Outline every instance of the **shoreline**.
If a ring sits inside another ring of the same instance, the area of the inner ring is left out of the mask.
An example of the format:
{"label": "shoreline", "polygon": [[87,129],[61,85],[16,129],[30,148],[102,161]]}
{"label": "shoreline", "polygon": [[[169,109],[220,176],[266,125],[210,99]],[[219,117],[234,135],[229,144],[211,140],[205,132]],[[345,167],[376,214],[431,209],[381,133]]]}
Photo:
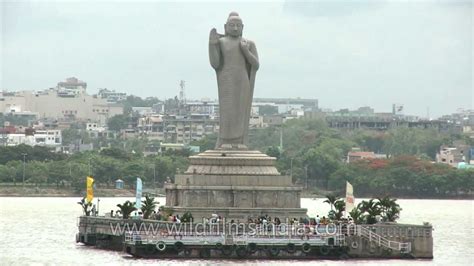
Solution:
{"label": "shoreline", "polygon": [[[41,194],[43,195],[35,194],[20,194],[16,193],[8,194],[0,193],[0,198],[49,198],[47,197],[54,198],[71,198],[76,197],[81,198],[85,196],[82,194],[73,194],[75,193],[67,194],[47,194],[49,195]],[[470,197],[450,197],[452,198],[444,197],[445,198],[437,197],[439,198],[431,197],[422,198],[420,197],[395,197],[399,200],[474,200],[474,198]],[[131,194],[109,195],[96,195],[93,197],[100,198],[116,198],[131,197],[135,197],[135,194],[129,193]],[[325,196],[316,196],[312,197],[306,196],[302,196],[301,199],[325,199]],[[164,193],[156,196],[157,197],[165,197]],[[359,199],[367,199],[371,197],[359,197]]]}
{"label": "shoreline", "polygon": [[[18,186],[16,187],[6,186],[4,187],[0,187],[0,197],[55,197],[59,198],[72,197],[76,197],[81,198],[85,196],[85,191],[78,192],[72,189],[66,188],[36,187],[24,187]],[[95,197],[135,197],[135,190],[133,189],[99,188],[95,190]],[[450,197],[421,197],[399,196],[392,196],[398,199],[429,200],[474,200],[474,195],[462,195],[464,196]],[[318,194],[314,194],[310,192],[303,192],[300,199],[326,199],[325,195]],[[144,194],[149,193],[156,195],[155,197],[166,197],[164,189],[157,189],[155,190],[151,190],[143,191]],[[374,196],[363,195],[356,198],[370,198]]]}

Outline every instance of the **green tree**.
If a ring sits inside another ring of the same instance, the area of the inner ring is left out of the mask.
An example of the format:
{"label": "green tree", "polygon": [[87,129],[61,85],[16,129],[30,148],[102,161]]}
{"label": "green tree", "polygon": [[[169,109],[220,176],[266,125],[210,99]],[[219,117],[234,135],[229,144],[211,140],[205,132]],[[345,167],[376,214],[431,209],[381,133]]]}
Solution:
{"label": "green tree", "polygon": [[358,207],[354,207],[349,213],[352,219],[355,224],[359,224],[364,223],[364,218],[363,213]]}
{"label": "green tree", "polygon": [[326,200],[322,202],[327,203],[331,206],[330,207],[332,211],[335,203],[339,198],[335,195],[329,194],[331,195],[326,195]]}
{"label": "green tree", "polygon": [[208,150],[214,149],[215,146],[217,141],[217,134],[209,134],[211,135],[206,135],[201,139],[196,141],[192,141],[190,145],[195,146],[199,146],[201,152]]}
{"label": "green tree", "polygon": [[466,196],[471,195],[474,190],[474,169],[458,169],[449,177],[453,179],[448,182],[453,182],[453,188],[450,189],[453,191],[455,191],[455,195],[462,195]]}
{"label": "green tree", "polygon": [[171,157],[156,157],[153,161],[153,162],[155,166],[155,172],[157,181],[162,184],[166,179],[168,177],[173,177],[176,171],[176,167]]}
{"label": "green tree", "polygon": [[157,202],[156,203],[154,197],[149,197],[148,195],[144,198],[146,199],[142,201],[141,210],[143,214],[143,218],[145,219],[149,219],[150,216],[156,208]]}
{"label": "green tree", "polygon": [[45,163],[37,161],[31,161],[26,164],[25,175],[25,182],[32,183],[33,183],[37,186],[42,183],[47,183],[48,181],[48,169]]}
{"label": "green tree", "polygon": [[279,147],[273,146],[270,147],[266,150],[266,154],[271,157],[275,157],[275,158],[279,159],[281,154],[280,155],[280,151]]}
{"label": "green tree", "polygon": [[129,95],[125,100],[118,102],[124,106],[124,113],[127,114],[131,114],[132,110],[132,107],[151,107],[155,104],[160,102],[159,98],[153,97],[149,97],[145,99],[143,99],[140,97],[132,95]]}
{"label": "green tree", "polygon": [[113,147],[109,148],[102,149],[100,152],[100,155],[108,156],[113,158],[115,159],[122,160],[126,161],[131,159],[131,156],[124,150],[119,148]]}
{"label": "green tree", "polygon": [[127,139],[123,144],[124,150],[128,153],[129,153],[133,156],[140,158],[143,156],[143,152],[148,144],[148,139],[146,138],[141,137],[139,138]]}
{"label": "green tree", "polygon": [[85,129],[78,126],[72,127],[65,129],[64,128],[61,132],[62,136],[62,144],[65,145],[74,144],[78,142],[81,143],[88,144],[92,141],[88,133]]}
{"label": "green tree", "polygon": [[108,119],[107,124],[109,130],[118,131],[125,129],[128,127],[130,120],[129,121],[129,116],[125,114],[118,114],[120,115],[116,115]]}
{"label": "green tree", "polygon": [[308,166],[309,179],[319,179],[320,186],[327,187],[327,182],[331,174],[338,170],[342,165],[347,153],[351,148],[353,144],[351,141],[328,137],[322,137],[317,140],[316,145],[318,146],[309,149],[303,156],[304,164]]}
{"label": "green tree", "polygon": [[11,176],[7,172],[7,167],[3,165],[0,165],[0,182],[11,182],[12,180]]}
{"label": "green tree", "polygon": [[173,98],[166,99],[164,103],[165,107],[165,112],[168,113],[177,113],[180,105],[179,100],[177,96],[176,96]]}
{"label": "green tree", "polygon": [[398,204],[393,204],[387,209],[384,218],[384,220],[390,222],[395,222],[398,218],[399,220],[401,210],[402,210]]}
{"label": "green tree", "polygon": [[328,126],[324,119],[294,119],[288,121],[280,127],[271,127],[260,129],[250,129],[249,136],[251,134],[249,147],[259,150],[264,151],[269,147],[274,146],[280,146],[280,134],[282,134],[283,140],[283,151],[289,154],[286,158],[293,158],[302,151],[304,152],[310,148],[315,146],[317,139],[326,136],[330,136],[334,133]]}
{"label": "green tree", "polygon": [[[116,179],[120,178],[124,173],[124,168],[128,165],[127,161],[118,160],[112,157],[104,156],[98,156],[94,157],[93,164],[93,174],[96,180],[96,182],[106,184],[108,187],[114,183]],[[132,174],[130,173],[125,171],[125,174]]]}
{"label": "green tree", "polygon": [[355,176],[356,176],[357,172],[352,165],[347,164],[343,164],[333,173],[330,176],[328,183],[328,188],[331,190],[341,193],[345,188],[346,181],[351,182],[351,184]]}
{"label": "green tree", "polygon": [[345,201],[342,199],[338,199],[338,200],[334,202],[335,215],[335,219],[340,221],[343,216],[345,209]]}
{"label": "green tree", "polygon": [[[27,161],[33,161],[31,160],[41,161],[50,160],[48,161],[56,160],[60,160],[65,159],[66,155],[54,152],[50,148],[39,146],[35,146],[33,147],[25,144],[21,144],[16,146],[10,146],[0,147],[0,164],[5,164],[11,161],[23,161],[24,158]],[[26,155],[25,157],[22,155]]]}
{"label": "green tree", "polygon": [[82,201],[76,202],[81,206],[83,210],[83,214],[87,216],[90,216],[90,212],[91,212],[90,208],[92,207],[92,202],[87,202],[85,197],[84,197],[80,200]]}
{"label": "green tree", "polygon": [[17,171],[14,166],[13,168],[11,165],[12,162],[11,161],[9,165],[0,165],[0,182],[13,182],[15,186],[16,185],[16,181]]}
{"label": "green tree", "polygon": [[425,154],[429,156],[430,158],[435,159],[436,154],[442,144],[446,142],[447,135],[442,135],[434,129],[405,128],[395,128],[390,130],[389,130],[385,139],[384,148],[385,153],[392,156],[407,155],[420,155]]}
{"label": "green tree", "polygon": [[400,217],[399,216],[401,209],[399,205],[396,201],[398,200],[387,196],[384,197],[380,198],[378,198],[380,210],[382,218],[383,221],[392,222],[393,222]]}
{"label": "green tree", "polygon": [[387,134],[383,132],[378,131],[364,130],[355,130],[349,137],[360,146],[363,150],[372,151],[376,153],[382,153],[385,143],[387,136]]}
{"label": "green tree", "polygon": [[117,206],[120,210],[121,215],[122,213],[123,219],[128,219],[131,213],[136,210],[135,203],[133,203],[127,200],[124,204],[117,204]]}
{"label": "green tree", "polygon": [[134,161],[125,164],[123,170],[123,174],[122,174],[125,181],[126,182],[133,185],[137,177],[139,177],[143,178],[144,176],[144,166],[142,162]]}
{"label": "green tree", "polygon": [[89,168],[87,164],[77,161],[71,161],[67,162],[68,167],[70,170],[69,181],[72,187],[76,193],[80,194],[84,194],[86,189],[86,176],[87,178],[89,172]]}
{"label": "green tree", "polygon": [[416,154],[419,152],[419,148],[416,136],[413,131],[408,128],[396,128],[389,131],[387,140],[384,147],[385,152],[389,155],[394,156],[402,155],[407,154]]}
{"label": "green tree", "polygon": [[367,224],[375,224],[377,221],[376,217],[381,214],[380,204],[373,199],[368,200],[370,201],[362,201],[362,202],[358,204],[357,208],[360,209],[361,212],[365,214],[364,219],[365,220]]}
{"label": "green tree", "polygon": [[9,174],[11,174],[14,184],[16,185],[16,182],[22,182],[22,176],[23,170],[22,172],[23,162],[19,161],[9,161],[5,166],[10,170]]}
{"label": "green tree", "polygon": [[312,148],[304,154],[304,163],[308,168],[308,177],[311,181],[312,179],[316,180],[320,180],[320,185],[324,186],[324,181],[341,166],[341,161],[330,154],[326,153],[320,148]]}
{"label": "green tree", "polygon": [[48,181],[52,183],[56,184],[56,187],[59,187],[61,183],[65,181],[70,179],[70,170],[67,163],[66,165],[63,161],[51,161],[46,164],[47,171],[48,177]]}

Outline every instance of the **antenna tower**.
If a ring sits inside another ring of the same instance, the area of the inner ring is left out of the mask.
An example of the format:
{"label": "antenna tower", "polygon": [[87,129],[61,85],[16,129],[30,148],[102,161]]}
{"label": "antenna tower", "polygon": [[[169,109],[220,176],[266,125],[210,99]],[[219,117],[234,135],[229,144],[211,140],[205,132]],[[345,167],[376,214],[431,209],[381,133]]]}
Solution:
{"label": "antenna tower", "polygon": [[185,80],[181,80],[180,83],[180,89],[179,98],[181,105],[182,105],[186,104],[185,91]]}

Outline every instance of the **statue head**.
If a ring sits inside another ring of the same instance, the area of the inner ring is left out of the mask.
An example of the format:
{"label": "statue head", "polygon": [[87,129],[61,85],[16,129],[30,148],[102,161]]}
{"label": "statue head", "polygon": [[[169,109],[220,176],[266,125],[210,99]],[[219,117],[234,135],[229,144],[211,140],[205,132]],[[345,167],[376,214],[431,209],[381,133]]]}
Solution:
{"label": "statue head", "polygon": [[243,29],[243,25],[242,20],[237,12],[231,12],[228,17],[226,24],[224,25],[225,31],[225,35],[229,35],[233,37],[238,37],[242,36]]}

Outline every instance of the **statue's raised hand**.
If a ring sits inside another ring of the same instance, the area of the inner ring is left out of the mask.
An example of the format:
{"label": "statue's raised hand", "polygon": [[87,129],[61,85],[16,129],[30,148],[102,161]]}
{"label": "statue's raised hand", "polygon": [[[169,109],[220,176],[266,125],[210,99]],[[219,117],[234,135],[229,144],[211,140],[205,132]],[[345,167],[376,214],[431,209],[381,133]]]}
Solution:
{"label": "statue's raised hand", "polygon": [[250,47],[250,43],[246,40],[245,39],[241,39],[240,44],[240,48],[241,46],[242,51],[249,51]]}
{"label": "statue's raised hand", "polygon": [[215,28],[214,28],[210,31],[209,42],[211,44],[218,44],[219,42],[220,35],[217,32]]}

